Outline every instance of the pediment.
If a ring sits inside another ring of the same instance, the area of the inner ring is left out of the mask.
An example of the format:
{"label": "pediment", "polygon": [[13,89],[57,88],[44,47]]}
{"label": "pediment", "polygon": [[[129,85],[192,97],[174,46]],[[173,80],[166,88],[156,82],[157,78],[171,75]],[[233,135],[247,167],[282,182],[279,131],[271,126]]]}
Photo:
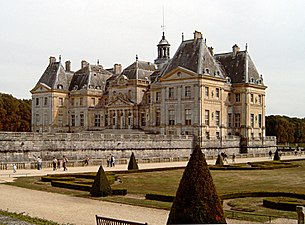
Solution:
{"label": "pediment", "polygon": [[43,83],[40,83],[38,84],[29,92],[34,93],[44,92],[51,91],[51,87],[50,87],[47,85]]}
{"label": "pediment", "polygon": [[195,79],[198,77],[198,74],[191,71],[182,67],[177,67],[166,74],[160,78],[161,83],[163,81],[178,80]]}
{"label": "pediment", "polygon": [[116,96],[106,107],[123,107],[132,106],[135,104],[133,103],[127,99],[120,96]]}

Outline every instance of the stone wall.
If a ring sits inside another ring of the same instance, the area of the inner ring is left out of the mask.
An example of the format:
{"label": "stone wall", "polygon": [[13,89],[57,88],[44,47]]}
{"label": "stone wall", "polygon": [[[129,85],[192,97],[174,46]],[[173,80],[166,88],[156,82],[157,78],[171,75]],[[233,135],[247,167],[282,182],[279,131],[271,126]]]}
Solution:
{"label": "stone wall", "polygon": [[[0,132],[0,154],[1,162],[34,162],[39,155],[45,161],[51,161],[53,157],[60,158],[65,155],[71,160],[81,160],[88,156],[93,159],[106,159],[110,154],[114,154],[117,159],[128,159],[133,151],[137,159],[168,158],[174,159],[189,158],[193,144],[193,136],[183,135],[165,135],[143,134],[116,134],[92,132],[78,133],[57,133],[53,134],[49,133],[19,132]],[[240,153],[240,138],[235,136],[228,136],[222,139],[209,140],[209,142],[203,141],[202,146],[203,152],[208,156],[215,156],[221,152],[225,152],[229,155]],[[248,153],[265,153],[271,150],[274,151],[276,147],[274,138],[267,138],[263,140],[254,140],[248,144]]]}

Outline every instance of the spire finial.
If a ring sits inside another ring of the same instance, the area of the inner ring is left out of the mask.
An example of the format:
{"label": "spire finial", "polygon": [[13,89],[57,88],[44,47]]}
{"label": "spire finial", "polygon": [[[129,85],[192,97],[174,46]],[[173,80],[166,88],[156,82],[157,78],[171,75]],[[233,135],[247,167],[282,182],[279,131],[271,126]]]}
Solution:
{"label": "spire finial", "polygon": [[182,43],[184,40],[184,33],[182,31]]}
{"label": "spire finial", "polygon": [[246,43],[245,48],[246,52],[248,49],[248,44]]}
{"label": "spire finial", "polygon": [[59,62],[61,62],[61,55],[59,55]]}
{"label": "spire finial", "polygon": [[163,22],[161,26],[163,33],[163,38],[165,35],[164,36],[165,31],[165,27],[164,16],[164,5],[163,8]]}
{"label": "spire finial", "polygon": [[99,65],[99,59],[97,59],[97,65]]}
{"label": "spire finial", "polygon": [[138,61],[138,55],[136,53],[136,61]]}

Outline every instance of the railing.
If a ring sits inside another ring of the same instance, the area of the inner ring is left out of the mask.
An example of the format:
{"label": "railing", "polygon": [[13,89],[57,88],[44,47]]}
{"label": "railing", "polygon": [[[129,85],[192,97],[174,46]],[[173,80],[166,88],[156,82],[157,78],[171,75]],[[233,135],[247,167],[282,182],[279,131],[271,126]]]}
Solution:
{"label": "railing", "polygon": [[128,221],[120,220],[109,218],[103,217],[96,215],[96,221],[97,225],[147,225],[147,223],[143,223]]}

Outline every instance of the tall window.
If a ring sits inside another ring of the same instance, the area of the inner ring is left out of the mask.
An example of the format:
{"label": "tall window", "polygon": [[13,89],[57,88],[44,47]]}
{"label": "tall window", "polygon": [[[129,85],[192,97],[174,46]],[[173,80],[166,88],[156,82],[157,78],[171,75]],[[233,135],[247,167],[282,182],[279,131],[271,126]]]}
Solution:
{"label": "tall window", "polygon": [[231,128],[232,126],[232,114],[230,113],[228,113],[228,128]]}
{"label": "tall window", "polygon": [[105,114],[105,126],[108,126],[108,114]]}
{"label": "tall window", "polygon": [[112,125],[116,125],[116,114],[114,112],[112,116],[112,121],[113,121]]}
{"label": "tall window", "polygon": [[46,96],[44,99],[44,105],[47,106],[48,104],[48,98]]}
{"label": "tall window", "polygon": [[95,116],[95,121],[94,126],[96,127],[100,127],[100,116],[101,115],[97,114]]}
{"label": "tall window", "polygon": [[73,113],[71,116],[71,125],[72,127],[75,126],[75,115]]}
{"label": "tall window", "polygon": [[146,126],[146,119],[145,112],[142,112],[141,115],[141,126]]}
{"label": "tall window", "polygon": [[191,109],[185,109],[185,125],[191,125]]}
{"label": "tall window", "polygon": [[252,94],[250,94],[250,102],[253,103],[254,103],[254,95]]}
{"label": "tall window", "polygon": [[156,92],[156,102],[160,102],[161,100],[161,92]]}
{"label": "tall window", "polygon": [[175,111],[173,110],[169,110],[169,125],[175,125]]}
{"label": "tall window", "polygon": [[58,102],[59,106],[63,106],[63,101],[64,103],[63,98],[59,98],[59,104]]}
{"label": "tall window", "polygon": [[253,129],[254,126],[254,114],[251,114],[250,117],[250,124]]}
{"label": "tall window", "polygon": [[215,122],[216,126],[220,126],[220,111],[216,111],[215,114]]}
{"label": "tall window", "polygon": [[170,87],[172,88],[169,88],[169,96],[170,100],[172,98],[174,98],[174,88]]}
{"label": "tall window", "polygon": [[61,127],[63,126],[63,114],[59,113],[58,116],[58,126]]}
{"label": "tall window", "polygon": [[36,98],[36,106],[39,106],[39,98]]}
{"label": "tall window", "polygon": [[235,102],[240,102],[240,93],[236,93],[235,96]]}
{"label": "tall window", "polygon": [[262,104],[260,103],[262,102],[261,95],[258,95],[258,104]]}
{"label": "tall window", "polygon": [[217,92],[215,94],[217,99],[218,98],[220,97],[220,89],[218,88],[217,87],[215,92]]}
{"label": "tall window", "polygon": [[205,87],[205,97],[209,97],[209,87]]}
{"label": "tall window", "polygon": [[74,98],[71,98],[71,106],[74,106],[75,102],[74,104],[75,100]]}
{"label": "tall window", "polygon": [[190,86],[186,86],[185,89],[185,96],[186,98],[190,98],[191,96],[191,87]]}
{"label": "tall window", "polygon": [[209,110],[205,110],[205,125],[209,126],[210,122],[209,124]]}
{"label": "tall window", "polygon": [[160,115],[160,111],[156,111],[156,126],[160,126],[160,122],[161,118]]}
{"label": "tall window", "polygon": [[240,114],[235,114],[235,128],[240,128]]}
{"label": "tall window", "polygon": [[38,114],[37,113],[35,117],[36,123],[37,126],[40,122],[40,115]]}
{"label": "tall window", "polygon": [[258,122],[259,128],[262,128],[262,114],[258,114]]}
{"label": "tall window", "polygon": [[80,126],[84,126],[84,114],[81,113],[80,116]]}
{"label": "tall window", "polygon": [[80,97],[80,103],[79,103],[81,107],[83,104],[83,97]]}

